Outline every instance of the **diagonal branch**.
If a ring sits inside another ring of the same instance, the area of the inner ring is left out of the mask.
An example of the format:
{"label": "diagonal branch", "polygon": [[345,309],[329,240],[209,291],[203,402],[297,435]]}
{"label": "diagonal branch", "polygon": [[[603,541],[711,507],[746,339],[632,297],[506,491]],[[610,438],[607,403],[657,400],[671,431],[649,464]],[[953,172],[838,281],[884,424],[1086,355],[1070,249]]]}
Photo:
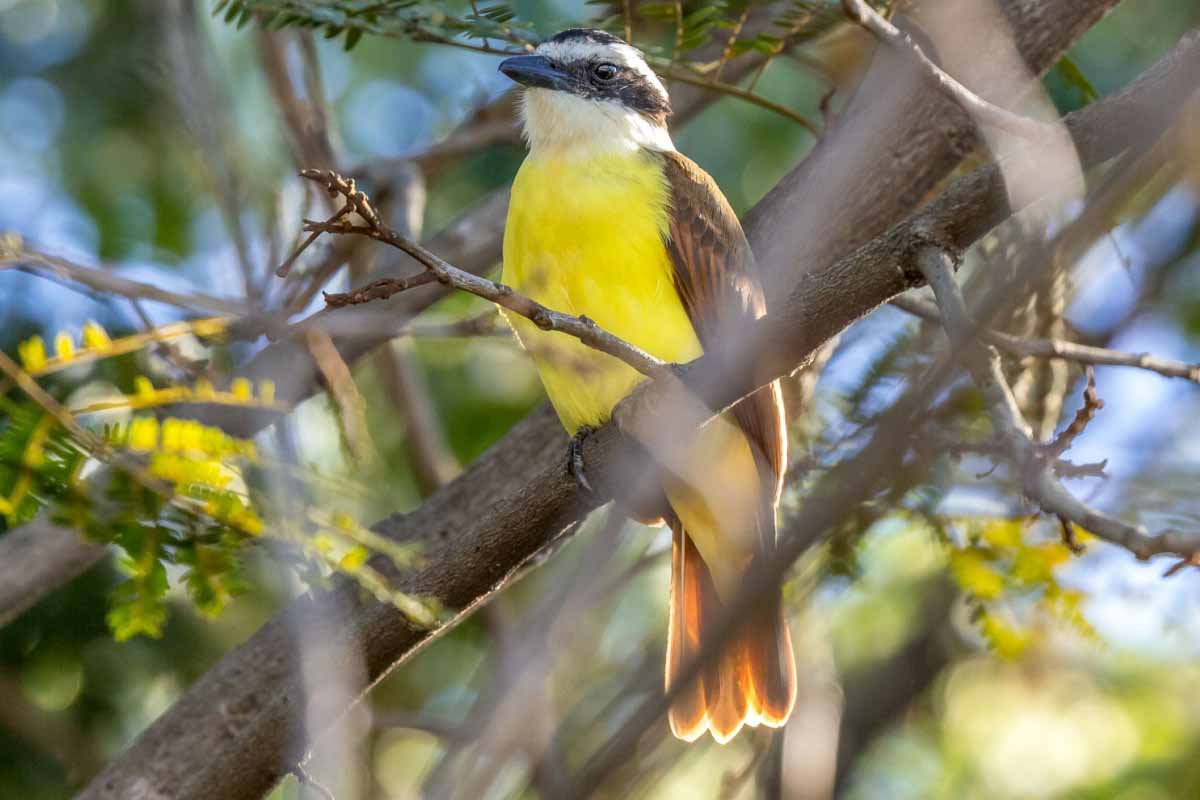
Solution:
{"label": "diagonal branch", "polygon": [[[301,175],[324,186],[330,194],[344,198],[344,205],[329,219],[323,222],[307,222],[304,229],[310,232],[310,240],[320,233],[357,234],[371,238],[403,251],[419,263],[441,284],[479,296],[530,320],[542,330],[565,333],[599,351],[617,358],[648,377],[656,378],[670,375],[664,363],[650,354],[601,328],[586,316],[574,316],[553,310],[504,285],[460,269],[421,245],[403,236],[383,223],[365,193],[357,190],[354,182],[332,171],[302,170]],[[364,225],[344,220],[354,214],[364,221]],[[351,302],[338,298],[334,305],[343,305]],[[366,296],[372,294],[369,287],[361,291]]]}
{"label": "diagonal branch", "polygon": [[945,95],[978,121],[1033,141],[1044,140],[1057,134],[1058,127],[1011,112],[978,96],[938,66],[910,36],[882,17],[863,0],[841,0],[845,13],[884,44],[910,57]]}

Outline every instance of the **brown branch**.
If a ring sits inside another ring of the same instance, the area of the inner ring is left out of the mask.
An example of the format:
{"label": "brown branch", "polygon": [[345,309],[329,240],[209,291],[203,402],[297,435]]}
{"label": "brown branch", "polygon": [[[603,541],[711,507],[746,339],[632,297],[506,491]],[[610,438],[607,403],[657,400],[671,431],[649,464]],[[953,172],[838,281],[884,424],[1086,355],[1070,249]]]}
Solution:
{"label": "brown branch", "polygon": [[[985,329],[977,334],[985,341],[1014,356],[1059,359],[1090,366],[1095,365],[1121,366],[1146,370],[1166,377],[1179,378],[1200,383],[1200,365],[1158,357],[1148,353],[1131,353],[1087,345],[1060,339],[1028,338],[1016,336],[992,329]],[[909,294],[903,294],[892,299],[889,304],[925,320],[940,324],[941,317],[935,305]]]}
{"label": "brown branch", "polygon": [[[399,279],[386,278],[375,281],[352,291],[343,293],[323,293],[326,304],[330,309],[366,303],[375,300],[383,300],[415,287],[439,282],[437,274],[430,272],[424,272],[407,278]],[[320,231],[316,231],[313,235],[319,235]]]}
{"label": "brown branch", "polygon": [[82,574],[103,559],[107,551],[103,546],[83,539],[77,531],[52,524],[44,520],[36,520],[0,536],[0,627],[5,626],[41,600],[50,592]]}
{"label": "brown branch", "polygon": [[[365,193],[356,189],[355,182],[331,171],[303,170],[301,175],[322,185],[331,195],[343,197],[345,204],[329,219],[323,222],[306,222],[305,229],[314,233],[356,234],[366,236],[401,250],[422,264],[438,282],[493,302],[530,320],[542,330],[565,333],[599,351],[617,358],[648,377],[664,377],[670,374],[664,363],[637,347],[602,329],[587,317],[570,315],[553,310],[502,284],[476,275],[454,266],[424,247],[403,236],[383,223]],[[364,220],[365,225],[340,221],[349,214],[354,214]],[[369,295],[370,288],[351,293],[355,297]]]}
{"label": "brown branch", "polygon": [[1058,134],[1058,127],[1014,113],[981,98],[939,67],[910,36],[882,17],[863,0],[842,0],[843,8],[847,16],[868,31],[881,42],[912,59],[946,96],[978,121],[1033,141],[1045,140]]}
{"label": "brown branch", "polygon": [[306,331],[306,340],[312,356],[322,373],[336,407],[344,436],[353,457],[360,462],[373,458],[374,450],[366,417],[365,402],[357,388],[349,368],[326,333],[317,329]]}
{"label": "brown branch", "polygon": [[1057,459],[1071,447],[1075,440],[1084,432],[1099,410],[1104,407],[1104,403],[1099,397],[1096,387],[1094,370],[1090,365],[1085,368],[1086,383],[1083,395],[1083,404],[1077,411],[1071,422],[1054,440],[1043,447],[1043,451],[1047,456]]}

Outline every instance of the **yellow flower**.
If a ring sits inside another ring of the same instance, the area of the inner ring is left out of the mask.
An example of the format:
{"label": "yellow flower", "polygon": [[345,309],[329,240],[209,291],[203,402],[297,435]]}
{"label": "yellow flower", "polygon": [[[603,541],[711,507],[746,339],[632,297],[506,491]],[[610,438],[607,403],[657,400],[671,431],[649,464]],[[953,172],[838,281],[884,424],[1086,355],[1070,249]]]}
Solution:
{"label": "yellow flower", "polygon": [[1004,578],[985,558],[978,549],[955,550],[951,555],[950,565],[953,576],[963,588],[982,599],[994,599],[1000,596],[1004,587]]}
{"label": "yellow flower", "polygon": [[1014,659],[1020,656],[1032,643],[1032,638],[1028,632],[1021,630],[993,613],[986,613],[981,620],[982,633],[995,650],[998,655],[1007,659]]}
{"label": "yellow flower", "polygon": [[228,322],[227,318],[209,318],[192,321],[191,328],[194,334],[201,337],[209,337],[214,336],[224,331]]}
{"label": "yellow flower", "polygon": [[68,361],[74,358],[75,352],[75,344],[72,338],[67,332],[63,331],[58,333],[55,339],[55,348],[58,358],[64,361]]}
{"label": "yellow flower", "polygon": [[250,380],[244,377],[240,377],[233,380],[231,386],[231,392],[238,400],[249,401],[253,400],[252,389],[252,384]]}
{"label": "yellow flower", "polygon": [[259,395],[261,402],[265,405],[273,405],[275,402],[276,388],[274,381],[269,379],[265,379],[259,382]]}
{"label": "yellow flower", "polygon": [[181,449],[182,437],[182,421],[173,417],[165,420],[162,426],[162,449],[169,451],[177,451]]}
{"label": "yellow flower", "polygon": [[1016,520],[999,519],[984,524],[980,532],[983,539],[994,547],[1003,550],[1015,549],[1021,546],[1024,521]]}
{"label": "yellow flower", "polygon": [[85,349],[103,349],[107,347],[111,344],[111,340],[104,328],[95,321],[89,320],[84,325],[82,329],[82,342]]}
{"label": "yellow flower", "polygon": [[237,515],[235,522],[236,526],[245,533],[254,536],[260,536],[265,528],[262,520],[253,510],[248,509]]}
{"label": "yellow flower", "polygon": [[1052,577],[1055,568],[1070,558],[1070,552],[1064,544],[1057,542],[1047,542],[1021,549],[1013,563],[1012,573],[1015,580],[1026,585],[1034,585],[1048,582]]}
{"label": "yellow flower", "polygon": [[19,357],[25,370],[35,374],[46,366],[47,358],[45,344],[41,337],[35,336],[17,345]]}
{"label": "yellow flower", "polygon": [[203,399],[211,399],[215,393],[212,383],[208,380],[203,378],[197,380],[194,385],[194,392],[197,397]]}
{"label": "yellow flower", "polygon": [[204,433],[203,426],[194,420],[186,420],[180,422],[180,445],[181,449],[191,451],[204,451]]}
{"label": "yellow flower", "polygon": [[146,398],[152,397],[155,393],[155,387],[148,377],[140,375],[135,378],[134,384],[135,388],[135,392],[139,397]]}
{"label": "yellow flower", "polygon": [[156,449],[158,443],[159,425],[157,419],[151,416],[137,417],[132,421],[129,428],[128,447],[132,450],[139,452],[150,452]]}
{"label": "yellow flower", "polygon": [[348,551],[340,560],[338,565],[341,570],[348,572],[354,572],[364,565],[369,556],[368,550],[361,546],[356,546]]}

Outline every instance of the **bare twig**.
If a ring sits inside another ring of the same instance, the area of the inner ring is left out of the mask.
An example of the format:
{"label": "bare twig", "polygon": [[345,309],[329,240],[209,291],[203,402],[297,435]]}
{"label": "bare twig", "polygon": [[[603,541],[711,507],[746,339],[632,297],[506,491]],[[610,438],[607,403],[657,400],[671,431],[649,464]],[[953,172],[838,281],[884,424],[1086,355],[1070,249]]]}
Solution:
{"label": "bare twig", "polygon": [[804,116],[790,108],[758,94],[752,89],[743,88],[737,85],[722,81],[715,77],[710,78],[695,74],[685,68],[678,68],[655,63],[656,71],[664,77],[670,80],[703,88],[729,96],[770,111],[802,126],[815,136],[820,136],[820,127]]}
{"label": "bare twig", "polygon": [[417,483],[423,496],[427,496],[454,478],[462,470],[447,439],[444,428],[428,386],[410,342],[398,341],[389,348],[384,348],[377,353],[376,364],[389,398],[406,422],[405,441]]}
{"label": "bare twig", "polygon": [[[1005,352],[1020,357],[1055,358],[1087,365],[1104,365],[1137,368],[1157,373],[1165,377],[1178,378],[1200,383],[1200,365],[1158,357],[1148,353],[1129,353],[1057,339],[1023,338],[987,328],[976,335]],[[932,322],[941,323],[941,317],[936,306],[910,294],[904,294],[891,299],[891,304],[913,315]]]}
{"label": "bare twig", "polygon": [[254,316],[254,310],[244,303],[195,292],[185,294],[162,289],[154,285],[121,277],[108,270],[84,266],[66,259],[20,248],[9,250],[0,245],[0,270],[11,267],[36,274],[45,273],[98,291],[123,297],[154,301],[181,308],[203,310],[231,316]]}
{"label": "bare twig", "polygon": [[1076,438],[1084,432],[1098,411],[1104,407],[1103,401],[1099,398],[1096,388],[1094,370],[1090,365],[1085,368],[1086,383],[1083,395],[1084,403],[1076,413],[1072,421],[1054,440],[1043,447],[1044,454],[1057,458],[1067,451],[1072,445]]}
{"label": "bare twig", "polygon": [[366,303],[374,300],[385,299],[399,293],[418,286],[439,282],[437,275],[432,272],[425,272],[401,279],[381,279],[349,292],[341,293],[323,293],[327,307],[335,308]]}
{"label": "bare twig", "polygon": [[341,357],[331,339],[325,332],[314,328],[305,332],[306,340],[311,353],[321,372],[338,409],[338,414],[346,440],[355,459],[362,461],[370,459],[374,453],[365,414],[365,403],[354,381],[349,368]]}
{"label": "bare twig", "polygon": [[863,0],[843,0],[843,8],[848,17],[858,23],[884,44],[909,55],[944,94],[979,121],[1030,140],[1043,140],[1058,133],[1057,126],[1041,122],[1009,111],[981,98],[939,67],[910,36],[882,17]]}
{"label": "bare twig", "polygon": [[[658,377],[671,374],[664,363],[637,347],[602,329],[587,317],[570,315],[552,310],[504,285],[459,269],[420,245],[400,235],[382,222],[365,193],[357,190],[354,182],[331,171],[303,170],[300,175],[324,186],[330,194],[344,198],[345,204],[330,219],[323,222],[306,221],[305,229],[313,234],[327,233],[363,235],[402,250],[423,265],[438,282],[489,300],[530,320],[542,330],[566,333],[595,349],[617,358],[648,377]],[[366,224],[343,223],[342,218],[352,212],[358,215]]]}
{"label": "bare twig", "polygon": [[961,347],[966,365],[984,397],[996,436],[1005,447],[1021,478],[1024,493],[1045,511],[1077,525],[1100,538],[1128,549],[1143,561],[1159,554],[1176,555],[1188,562],[1200,553],[1200,532],[1165,531],[1152,536],[1142,527],[1129,524],[1088,506],[1069,493],[1054,474],[1041,450],[1033,440],[1002,372],[999,356],[994,348],[972,339],[975,328],[955,277],[953,259],[937,247],[927,246],[918,255],[918,264],[935,292],[946,332],[957,347]]}
{"label": "bare twig", "polygon": [[337,800],[330,789],[311,775],[302,763],[295,766],[292,771],[303,789],[315,795],[320,800]]}

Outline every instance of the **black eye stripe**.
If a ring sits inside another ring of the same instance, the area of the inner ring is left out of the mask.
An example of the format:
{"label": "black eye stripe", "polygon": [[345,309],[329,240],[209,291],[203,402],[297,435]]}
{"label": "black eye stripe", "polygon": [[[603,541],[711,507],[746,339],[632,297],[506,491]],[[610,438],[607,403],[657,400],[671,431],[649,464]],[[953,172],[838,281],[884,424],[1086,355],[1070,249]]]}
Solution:
{"label": "black eye stripe", "polygon": [[[572,86],[568,91],[587,99],[615,101],[626,107],[640,112],[661,122],[671,113],[669,100],[663,91],[638,71],[630,67],[605,60],[601,57],[588,59],[572,58],[563,59],[557,58],[551,60],[552,66],[572,76]],[[613,67],[615,71],[611,78],[603,79],[595,73],[597,68],[605,65]]]}

